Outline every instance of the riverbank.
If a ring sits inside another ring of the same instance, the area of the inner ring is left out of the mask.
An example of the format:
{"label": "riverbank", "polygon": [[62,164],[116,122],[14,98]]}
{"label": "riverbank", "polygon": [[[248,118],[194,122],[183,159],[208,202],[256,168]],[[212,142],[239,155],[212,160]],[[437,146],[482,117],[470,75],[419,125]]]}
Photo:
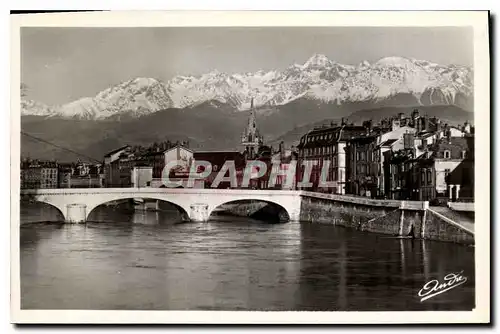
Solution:
{"label": "riverbank", "polygon": [[300,221],[328,223],[358,230],[395,236],[429,240],[443,241],[471,245],[475,244],[473,221],[466,224],[461,220],[450,218],[429,208],[428,202],[385,200],[376,200],[345,196],[304,192],[302,195],[300,215]]}

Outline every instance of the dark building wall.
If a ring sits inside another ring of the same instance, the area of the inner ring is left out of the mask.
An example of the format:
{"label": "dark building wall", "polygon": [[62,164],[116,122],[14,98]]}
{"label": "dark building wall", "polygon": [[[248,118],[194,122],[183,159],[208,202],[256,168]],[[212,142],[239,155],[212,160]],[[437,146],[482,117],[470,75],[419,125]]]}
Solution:
{"label": "dark building wall", "polygon": [[346,157],[348,160],[348,193],[361,196],[374,197],[378,196],[377,186],[378,186],[379,165],[376,159],[375,151],[376,143],[376,136],[370,136],[372,137],[357,138],[350,141],[347,146],[346,153]]}

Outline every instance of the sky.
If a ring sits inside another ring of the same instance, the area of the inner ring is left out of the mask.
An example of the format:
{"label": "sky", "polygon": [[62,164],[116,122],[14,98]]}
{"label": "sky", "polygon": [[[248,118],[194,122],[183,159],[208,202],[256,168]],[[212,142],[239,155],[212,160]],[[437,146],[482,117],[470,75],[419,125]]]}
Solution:
{"label": "sky", "polygon": [[214,28],[174,28],[170,27],[150,28],[44,28],[30,27],[21,29],[21,81],[28,86],[27,97],[50,105],[58,105],[70,102],[82,97],[95,96],[98,92],[118,83],[138,77],[150,77],[166,81],[177,75],[199,75],[214,70],[229,73],[253,72],[259,70],[281,70],[295,63],[302,64],[316,52],[340,63],[356,65],[365,60],[372,63],[383,57],[394,56],[408,57],[435,62],[442,65],[455,64],[473,66],[473,30],[465,27],[412,28],[394,27],[320,27],[296,28],[292,27],[234,28],[230,27]]}

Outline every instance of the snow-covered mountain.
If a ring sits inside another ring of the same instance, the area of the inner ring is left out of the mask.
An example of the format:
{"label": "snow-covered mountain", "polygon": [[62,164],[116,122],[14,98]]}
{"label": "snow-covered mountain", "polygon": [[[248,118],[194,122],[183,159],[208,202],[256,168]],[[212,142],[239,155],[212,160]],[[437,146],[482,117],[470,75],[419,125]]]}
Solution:
{"label": "snow-covered mountain", "polygon": [[42,103],[32,100],[26,99],[22,99],[21,102],[21,111],[22,115],[46,116],[50,116],[55,115],[57,114],[57,110]]}
{"label": "snow-covered mountain", "polygon": [[320,54],[315,54],[303,64],[294,64],[283,70],[261,71],[251,73],[229,74],[215,71],[199,76],[177,76],[164,83],[158,80],[149,78],[137,78],[109,88],[99,93],[94,97],[88,97],[60,106],[48,107],[35,102],[23,102],[23,114],[71,117],[90,119],[102,119],[123,114],[137,117],[163,109],[192,107],[208,101],[217,101],[231,106],[236,110],[247,110],[253,97],[255,106],[280,106],[300,98],[304,98],[341,105],[346,103],[367,102],[377,103],[389,99],[394,99],[399,94],[412,95],[417,103],[423,105],[446,104],[456,105],[471,111],[473,92],[473,70],[464,66],[454,65],[444,66],[426,61],[399,57],[386,57],[372,64],[365,61],[356,66],[337,63]]}

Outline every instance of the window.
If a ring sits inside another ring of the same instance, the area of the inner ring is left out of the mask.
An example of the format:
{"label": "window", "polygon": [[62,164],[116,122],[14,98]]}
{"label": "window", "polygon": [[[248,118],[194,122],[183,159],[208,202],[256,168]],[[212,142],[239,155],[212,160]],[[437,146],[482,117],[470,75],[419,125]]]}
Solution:
{"label": "window", "polygon": [[422,169],[421,172],[421,185],[425,185],[425,169]]}
{"label": "window", "polygon": [[465,150],[461,152],[461,155],[462,159],[466,159],[467,157],[467,153]]}
{"label": "window", "polygon": [[430,185],[432,184],[432,173],[431,169],[428,169],[427,172],[427,184]]}
{"label": "window", "polygon": [[451,155],[450,151],[449,150],[445,150],[444,153],[444,158],[446,159],[450,159]]}

